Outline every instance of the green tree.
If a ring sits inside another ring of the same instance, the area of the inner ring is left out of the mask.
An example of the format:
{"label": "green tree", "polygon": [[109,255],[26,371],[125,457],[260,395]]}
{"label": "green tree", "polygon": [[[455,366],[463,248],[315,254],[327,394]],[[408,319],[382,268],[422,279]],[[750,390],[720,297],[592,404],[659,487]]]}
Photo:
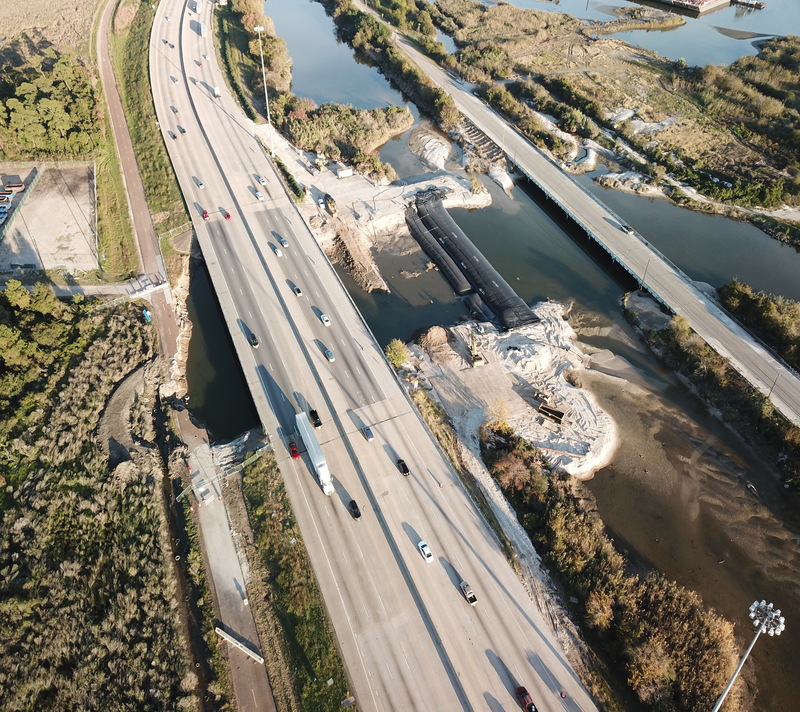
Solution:
{"label": "green tree", "polygon": [[390,341],[385,348],[385,352],[388,360],[395,369],[399,369],[409,358],[409,350],[405,343],[396,338]]}

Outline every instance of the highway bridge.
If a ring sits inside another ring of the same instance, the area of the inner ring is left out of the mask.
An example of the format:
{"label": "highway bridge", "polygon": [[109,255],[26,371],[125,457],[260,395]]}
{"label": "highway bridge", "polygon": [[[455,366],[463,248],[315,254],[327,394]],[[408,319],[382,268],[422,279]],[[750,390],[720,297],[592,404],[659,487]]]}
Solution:
{"label": "highway bridge", "polygon": [[693,281],[636,232],[626,230],[627,226],[617,215],[584,189],[557,165],[472,93],[472,86],[449,74],[395,33],[396,43],[435,83],[452,96],[459,110],[502,149],[508,158],[552,201],[618,264],[636,279],[638,283],[671,311],[684,317],[692,328],[758,390],[770,399],[776,409],[794,424],[800,425],[800,378],[697,287]]}
{"label": "highway bridge", "polygon": [[[182,191],[242,370],[265,430],[269,434],[346,667],[351,690],[361,710],[453,710],[514,709],[516,686],[526,685],[541,712],[597,709],[570,665],[553,629],[549,598],[533,599],[507,561],[499,542],[434,441],[339,279],[290,199],[249,121],[226,90],[217,97],[213,88],[225,86],[211,35],[200,26],[213,27],[211,4],[165,0],[157,8],[150,49],[151,81],[158,122]],[[288,443],[297,440],[295,414],[312,408],[318,411],[323,425],[316,432],[333,476],[334,495],[323,494],[307,459],[293,460]],[[238,709],[256,712],[270,708],[251,688],[241,689],[234,676]],[[229,576],[225,590],[216,589],[219,605],[240,612],[246,604]],[[481,602],[472,608],[458,587],[462,580],[468,581]],[[236,649],[229,652],[234,672],[249,661]],[[433,555],[429,561],[420,556],[419,541],[426,540]],[[355,522],[347,506],[356,499],[363,516]],[[269,640],[252,642],[252,650],[274,645]],[[398,470],[399,457],[409,466],[408,476]],[[361,434],[365,426],[372,428],[370,441]],[[329,673],[319,670],[321,685]]]}

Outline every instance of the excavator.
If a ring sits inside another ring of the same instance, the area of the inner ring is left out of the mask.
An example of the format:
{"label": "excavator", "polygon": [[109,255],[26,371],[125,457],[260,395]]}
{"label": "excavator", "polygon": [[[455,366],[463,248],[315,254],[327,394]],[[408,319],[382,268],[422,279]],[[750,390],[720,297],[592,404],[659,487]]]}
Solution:
{"label": "excavator", "polygon": [[474,367],[485,365],[486,361],[482,354],[478,350],[474,337],[470,330],[468,342],[470,353],[471,366]]}

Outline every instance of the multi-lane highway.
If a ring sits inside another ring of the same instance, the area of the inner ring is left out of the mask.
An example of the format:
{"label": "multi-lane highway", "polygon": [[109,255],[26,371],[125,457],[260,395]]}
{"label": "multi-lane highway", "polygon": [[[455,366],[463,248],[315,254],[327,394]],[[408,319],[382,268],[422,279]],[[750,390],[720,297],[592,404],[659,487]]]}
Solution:
{"label": "multi-lane highway", "polygon": [[[208,268],[262,422],[271,435],[284,477],[335,631],[360,710],[516,710],[515,686],[525,684],[541,711],[595,709],[591,699],[570,668],[545,619],[503,557],[500,547],[419,419],[332,268],[285,193],[247,120],[225,89],[217,100],[212,87],[225,87],[209,33],[199,35],[199,22],[211,28],[211,7],[205,3],[199,10],[168,0],[159,7],[152,38],[151,75],[159,124],[192,217]],[[294,461],[288,456],[287,441],[295,439],[294,414],[311,406],[318,410],[324,423],[317,433],[334,477],[335,495],[325,497],[305,460]],[[458,589],[462,578],[470,583],[480,602],[471,608]],[[423,538],[433,551],[433,562],[427,564],[416,547]],[[346,504],[355,498],[364,516],[353,521]],[[404,457],[412,473],[404,478],[394,463]],[[376,438],[369,443],[360,432],[364,424],[370,426]],[[259,340],[257,349],[249,343],[251,333]],[[324,350],[332,350],[335,361],[326,360]],[[331,326],[323,325],[322,314],[330,316]]]}

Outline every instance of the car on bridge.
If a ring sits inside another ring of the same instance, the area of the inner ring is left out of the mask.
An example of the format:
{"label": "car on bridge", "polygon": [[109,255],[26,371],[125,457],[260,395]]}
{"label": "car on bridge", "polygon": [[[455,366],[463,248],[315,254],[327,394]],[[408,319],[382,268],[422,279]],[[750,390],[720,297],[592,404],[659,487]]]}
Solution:
{"label": "car on bridge", "polygon": [[354,520],[360,520],[362,515],[361,516],[361,511],[357,504],[355,500],[350,500],[349,505],[349,509],[352,516]]}
{"label": "car on bridge", "polygon": [[329,349],[325,349],[323,353],[324,353],[326,359],[331,363],[335,362],[335,357],[333,352]]}
{"label": "car on bridge", "polygon": [[205,220],[209,220],[210,218],[209,214],[207,210],[203,210],[202,213],[202,218]]}
{"label": "car on bridge", "polygon": [[258,348],[259,346],[259,341],[255,334],[254,335],[251,331],[248,338],[249,342],[253,348]]}
{"label": "car on bridge", "polygon": [[434,557],[428,545],[424,540],[420,540],[417,545],[418,548],[426,563],[433,563]]}
{"label": "car on bridge", "polygon": [[273,245],[273,249],[274,253],[277,257],[282,257],[283,253],[281,249],[277,245]]}
{"label": "car on bridge", "polygon": [[278,236],[277,239],[281,246],[285,248],[288,248],[289,244],[287,240],[281,236]]}
{"label": "car on bridge", "polygon": [[403,459],[398,459],[396,463],[401,473],[405,476],[409,476],[410,472],[408,467],[406,463]]}
{"label": "car on bridge", "polygon": [[231,220],[231,214],[227,211],[225,211],[224,216],[226,220]]}
{"label": "car on bridge", "polygon": [[301,297],[303,294],[302,290],[299,286],[295,285],[291,288],[296,297]]}
{"label": "car on bridge", "polygon": [[525,712],[537,712],[537,708],[533,702],[531,697],[527,690],[523,685],[516,688],[516,695],[519,702]]}
{"label": "car on bridge", "polygon": [[296,460],[300,459],[301,455],[295,442],[289,442],[289,448],[292,459]]}
{"label": "car on bridge", "polygon": [[327,327],[331,326],[331,321],[329,317],[325,313],[321,313],[319,316],[320,321]]}

